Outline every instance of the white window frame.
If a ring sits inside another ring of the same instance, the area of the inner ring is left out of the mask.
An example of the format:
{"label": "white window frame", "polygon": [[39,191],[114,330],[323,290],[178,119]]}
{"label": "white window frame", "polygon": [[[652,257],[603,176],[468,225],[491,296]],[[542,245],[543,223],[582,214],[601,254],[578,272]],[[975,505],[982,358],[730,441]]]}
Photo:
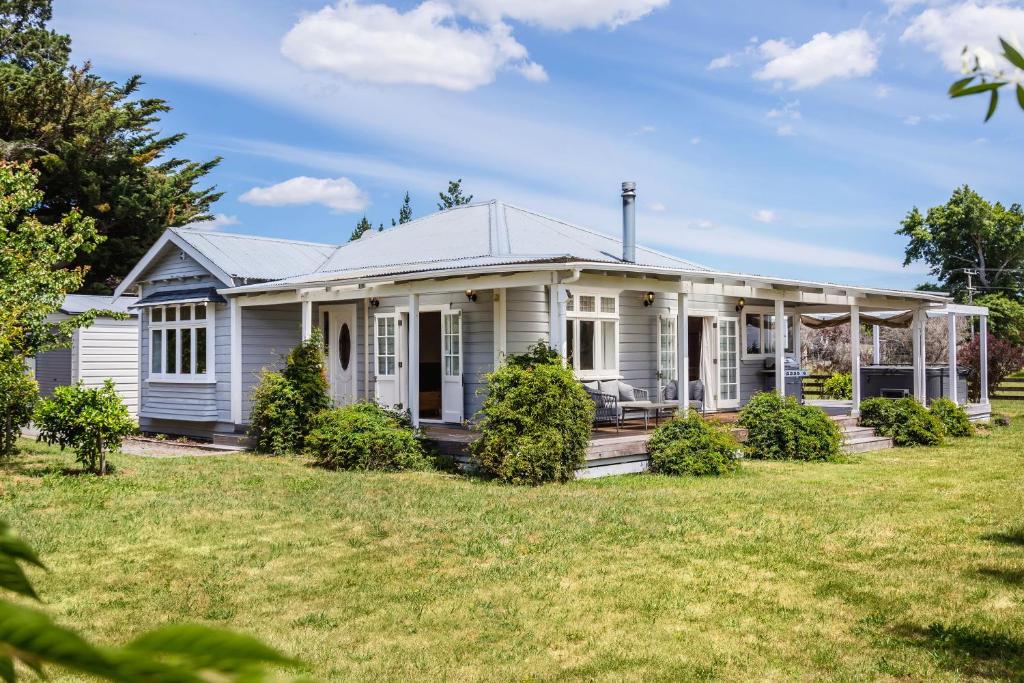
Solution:
{"label": "white window frame", "polygon": [[[677,359],[678,319],[676,315],[665,314],[657,316],[656,328],[657,348],[657,370],[659,382],[659,386],[665,386],[670,382],[677,379],[677,371],[676,367]],[[662,327],[666,322],[669,326],[669,331],[667,335],[663,331]],[[664,348],[667,342],[668,348]]]}
{"label": "white window frame", "polygon": [[[374,343],[374,376],[390,380],[397,378],[399,370],[399,352],[400,316],[396,313],[377,313],[374,318],[374,329],[373,333]],[[385,363],[389,359],[393,360],[392,373],[380,373],[380,363],[383,359]],[[392,346],[390,354],[382,346],[382,340],[392,339]],[[391,334],[387,335],[387,326],[389,320],[391,324]],[[385,334],[381,335],[381,327],[383,323]]]}
{"label": "white window frame", "polygon": [[[598,379],[616,379],[621,377],[619,370],[621,290],[595,289],[587,289],[579,290],[573,287],[569,292],[571,297],[566,306],[566,325],[573,325],[573,349],[571,349],[574,373],[578,378],[587,380]],[[579,369],[580,353],[580,321],[594,321],[594,369],[590,370]],[[614,326],[614,367],[604,367],[604,322],[612,322]],[[583,312],[579,310],[579,300],[586,296],[593,296],[595,300],[594,311]],[[602,310],[602,298],[615,299],[614,312],[606,312]]]}
{"label": "white window frame", "polygon": [[[774,346],[774,330],[767,331],[765,325],[765,316],[774,317],[774,308],[754,306],[744,308],[740,320],[741,359],[761,359],[775,356],[774,349],[766,351],[765,338],[771,339],[769,346]],[[747,327],[747,315],[760,315],[760,350],[756,352],[748,352]],[[795,344],[794,313],[787,313],[785,317],[787,348],[784,355],[794,355],[793,345]]]}
{"label": "white window frame", "polygon": [[[146,360],[147,382],[191,384],[210,384],[216,382],[215,354],[215,305],[212,301],[204,303],[172,304],[146,307],[144,311],[148,325],[147,333],[148,356]],[[167,373],[165,367],[166,359],[167,339],[170,334],[176,335],[176,351],[175,366],[181,363],[181,348],[180,341],[182,329],[190,329],[190,356],[191,362],[190,373]],[[200,374],[195,372],[197,368],[197,333],[199,329],[206,329],[206,372]],[[153,331],[161,332],[160,372],[153,372]],[[196,306],[206,306],[206,320],[195,321],[195,310]],[[153,310],[161,310],[161,322],[153,322]],[[174,308],[175,321],[167,322],[167,312]],[[189,310],[189,320],[181,320],[181,310]]]}

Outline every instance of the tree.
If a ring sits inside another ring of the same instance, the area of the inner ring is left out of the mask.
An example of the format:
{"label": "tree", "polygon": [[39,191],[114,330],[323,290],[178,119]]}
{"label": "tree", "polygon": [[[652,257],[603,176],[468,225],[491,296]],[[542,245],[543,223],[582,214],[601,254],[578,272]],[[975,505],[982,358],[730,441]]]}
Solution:
{"label": "tree", "polygon": [[135,75],[120,85],[93,74],[89,63],[79,66],[70,64],[70,37],[45,28],[52,15],[51,0],[0,0],[0,159],[34,162],[43,199],[31,212],[44,224],[54,223],[74,208],[93,220],[100,235],[107,237],[101,249],[79,253],[74,264],[91,267],[84,284],[93,292],[109,291],[143,255],[165,228],[211,219],[209,206],[222,195],[213,188],[197,188],[197,184],[219,163],[219,158],[204,162],[194,162],[172,156],[172,149],[184,138],[184,134],[160,135],[156,129],[162,115],[171,109],[163,99],[136,97],[143,81]]}
{"label": "tree", "polygon": [[473,195],[464,196],[461,185],[462,179],[460,178],[449,182],[447,192],[442,192],[438,194],[441,201],[437,204],[439,210],[449,209],[457,206],[469,204],[473,200]]}
{"label": "tree", "polygon": [[[999,90],[1004,86],[1013,84],[1018,105],[1024,111],[1024,87],[1021,83],[1022,71],[1024,71],[1024,56],[1021,51],[1002,38],[999,38],[1003,51],[1003,56],[1011,66],[1011,72],[991,66],[984,65],[977,54],[973,54],[973,61],[969,63],[970,75],[955,82],[949,88],[950,97],[955,98],[989,93],[989,103],[985,118],[985,123],[992,118],[998,106]],[[972,57],[968,47],[964,47],[965,62]],[[1014,67],[1017,73],[1012,73]]]}
{"label": "tree", "polygon": [[904,265],[919,261],[926,263],[942,288],[955,295],[963,296],[967,289],[969,271],[982,292],[1003,291],[1014,298],[1024,295],[1024,213],[1018,203],[1007,208],[1000,203],[991,204],[965,185],[955,190],[946,205],[931,207],[924,216],[915,206],[907,215],[896,234],[910,238],[905,253]]}
{"label": "tree", "polygon": [[398,224],[404,224],[410,222],[412,219],[412,212],[410,195],[408,191],[406,191],[404,197],[403,203],[400,209],[399,215]]}
{"label": "tree", "polygon": [[363,236],[363,234],[372,229],[372,226],[365,215],[364,215],[352,232],[349,239],[350,242],[358,239]]}
{"label": "tree", "polygon": [[989,308],[989,329],[994,336],[1016,345],[1024,345],[1024,304],[1014,301],[999,293],[990,293],[977,298],[974,303]]}
{"label": "tree", "polygon": [[[987,375],[989,396],[993,395],[1001,383],[1008,377],[1024,368],[1024,347],[1013,344],[1004,339],[999,339],[990,332],[988,336],[987,350],[988,370]],[[959,364],[968,366],[968,387],[969,399],[974,402],[980,401],[980,335],[976,335],[974,339],[959,347]]]}

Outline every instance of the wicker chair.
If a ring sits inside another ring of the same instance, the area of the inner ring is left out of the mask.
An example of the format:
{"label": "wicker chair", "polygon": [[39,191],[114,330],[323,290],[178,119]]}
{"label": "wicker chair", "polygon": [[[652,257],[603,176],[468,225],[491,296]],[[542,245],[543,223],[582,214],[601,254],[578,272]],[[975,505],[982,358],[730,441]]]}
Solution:
{"label": "wicker chair", "polygon": [[604,424],[614,424],[618,432],[621,421],[621,410],[619,406],[618,397],[609,394],[593,391],[585,387],[586,391],[595,404],[595,416],[593,421],[595,425]]}

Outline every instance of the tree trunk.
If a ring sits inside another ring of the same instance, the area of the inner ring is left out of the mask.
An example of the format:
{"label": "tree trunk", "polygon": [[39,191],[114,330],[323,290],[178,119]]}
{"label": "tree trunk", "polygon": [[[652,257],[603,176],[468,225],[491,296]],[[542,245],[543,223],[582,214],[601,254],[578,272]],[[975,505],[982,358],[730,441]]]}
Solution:
{"label": "tree trunk", "polygon": [[99,449],[99,472],[100,476],[104,476],[106,472],[106,462],[104,450],[102,437],[100,437],[98,441]]}

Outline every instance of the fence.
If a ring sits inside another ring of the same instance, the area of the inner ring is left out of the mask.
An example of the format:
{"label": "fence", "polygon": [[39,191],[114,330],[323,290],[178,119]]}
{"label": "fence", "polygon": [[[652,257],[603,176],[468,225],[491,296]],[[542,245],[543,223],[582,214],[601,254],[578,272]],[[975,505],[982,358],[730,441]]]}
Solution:
{"label": "fence", "polygon": [[831,376],[826,374],[812,374],[804,377],[802,381],[803,394],[805,398],[814,399],[819,399],[823,398],[823,392],[824,382]]}
{"label": "fence", "polygon": [[997,388],[991,397],[992,399],[1015,400],[1024,400],[1024,378],[1010,378],[1004,380]]}

